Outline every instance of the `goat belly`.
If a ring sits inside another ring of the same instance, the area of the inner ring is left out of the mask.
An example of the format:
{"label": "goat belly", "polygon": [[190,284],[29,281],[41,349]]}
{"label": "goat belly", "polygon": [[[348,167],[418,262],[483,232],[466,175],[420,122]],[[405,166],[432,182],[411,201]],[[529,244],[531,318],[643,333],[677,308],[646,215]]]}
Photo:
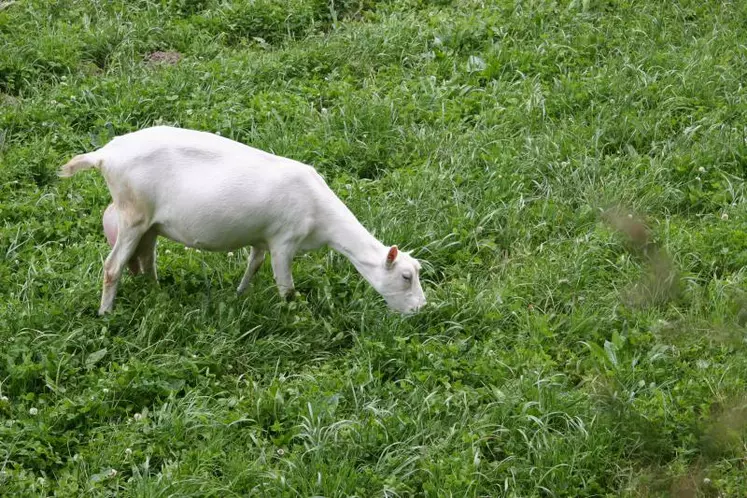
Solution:
{"label": "goat belly", "polygon": [[255,167],[233,168],[225,164],[216,164],[215,169],[198,180],[196,174],[175,175],[172,183],[162,185],[160,191],[154,195],[154,211],[152,221],[161,235],[191,247],[214,251],[228,251],[251,245],[267,246],[273,240],[302,240],[311,228],[316,194],[301,170],[300,174],[292,168],[274,167],[261,170]]}
{"label": "goat belly", "polygon": [[263,245],[265,230],[264,223],[250,216],[240,216],[227,211],[205,210],[196,209],[191,211],[188,216],[158,216],[159,220],[154,225],[160,235],[190,247],[211,251],[229,251],[252,245]]}

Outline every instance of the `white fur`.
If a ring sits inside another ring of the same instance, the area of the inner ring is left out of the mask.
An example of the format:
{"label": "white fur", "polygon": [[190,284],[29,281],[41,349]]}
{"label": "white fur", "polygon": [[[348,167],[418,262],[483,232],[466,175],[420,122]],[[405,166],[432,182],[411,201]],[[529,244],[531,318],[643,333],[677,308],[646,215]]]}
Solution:
{"label": "white fur", "polygon": [[[346,256],[363,276],[385,299],[391,308],[404,313],[414,312],[426,303],[419,279],[420,264],[408,254],[383,245],[365,229],[313,168],[299,162],[271,154],[210,133],[162,126],[142,130],[115,138],[101,149],[75,157],[60,170],[60,176],[67,177],[82,169],[97,168],[102,172],[111,193],[117,216],[116,241],[106,261],[100,314],[111,311],[119,278],[128,261],[155,279],[155,244],[159,235],[192,247],[213,251],[228,251],[251,245],[249,263],[237,291],[244,292],[269,250],[276,283],[281,295],[286,296],[294,292],[291,265],[295,253],[328,245]],[[393,261],[387,261],[388,253],[396,256]]]}

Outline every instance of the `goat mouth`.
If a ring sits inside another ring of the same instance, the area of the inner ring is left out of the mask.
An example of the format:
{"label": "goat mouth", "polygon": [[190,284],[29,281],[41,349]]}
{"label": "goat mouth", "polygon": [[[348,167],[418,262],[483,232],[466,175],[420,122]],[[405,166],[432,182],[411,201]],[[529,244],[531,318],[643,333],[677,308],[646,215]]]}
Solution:
{"label": "goat mouth", "polygon": [[413,315],[419,312],[422,308],[422,306],[413,306],[415,307],[403,308],[393,308],[393,309],[401,314],[406,316]]}

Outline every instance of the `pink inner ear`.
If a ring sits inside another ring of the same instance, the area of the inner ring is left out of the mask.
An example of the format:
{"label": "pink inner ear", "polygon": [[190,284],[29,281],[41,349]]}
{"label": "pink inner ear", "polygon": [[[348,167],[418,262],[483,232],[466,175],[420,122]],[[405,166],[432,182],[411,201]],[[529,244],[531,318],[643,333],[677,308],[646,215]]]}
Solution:
{"label": "pink inner ear", "polygon": [[387,260],[390,264],[391,263],[395,260],[398,254],[398,250],[397,246],[392,246],[389,251],[387,256]]}

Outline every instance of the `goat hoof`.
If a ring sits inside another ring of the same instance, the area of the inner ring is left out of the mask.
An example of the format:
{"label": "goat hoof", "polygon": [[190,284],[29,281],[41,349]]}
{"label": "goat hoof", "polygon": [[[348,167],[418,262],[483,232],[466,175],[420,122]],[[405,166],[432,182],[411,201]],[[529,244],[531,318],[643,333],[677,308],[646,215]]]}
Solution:
{"label": "goat hoof", "polygon": [[282,295],[282,300],[286,302],[290,302],[295,300],[296,294],[294,290],[289,290],[291,291],[288,291]]}

